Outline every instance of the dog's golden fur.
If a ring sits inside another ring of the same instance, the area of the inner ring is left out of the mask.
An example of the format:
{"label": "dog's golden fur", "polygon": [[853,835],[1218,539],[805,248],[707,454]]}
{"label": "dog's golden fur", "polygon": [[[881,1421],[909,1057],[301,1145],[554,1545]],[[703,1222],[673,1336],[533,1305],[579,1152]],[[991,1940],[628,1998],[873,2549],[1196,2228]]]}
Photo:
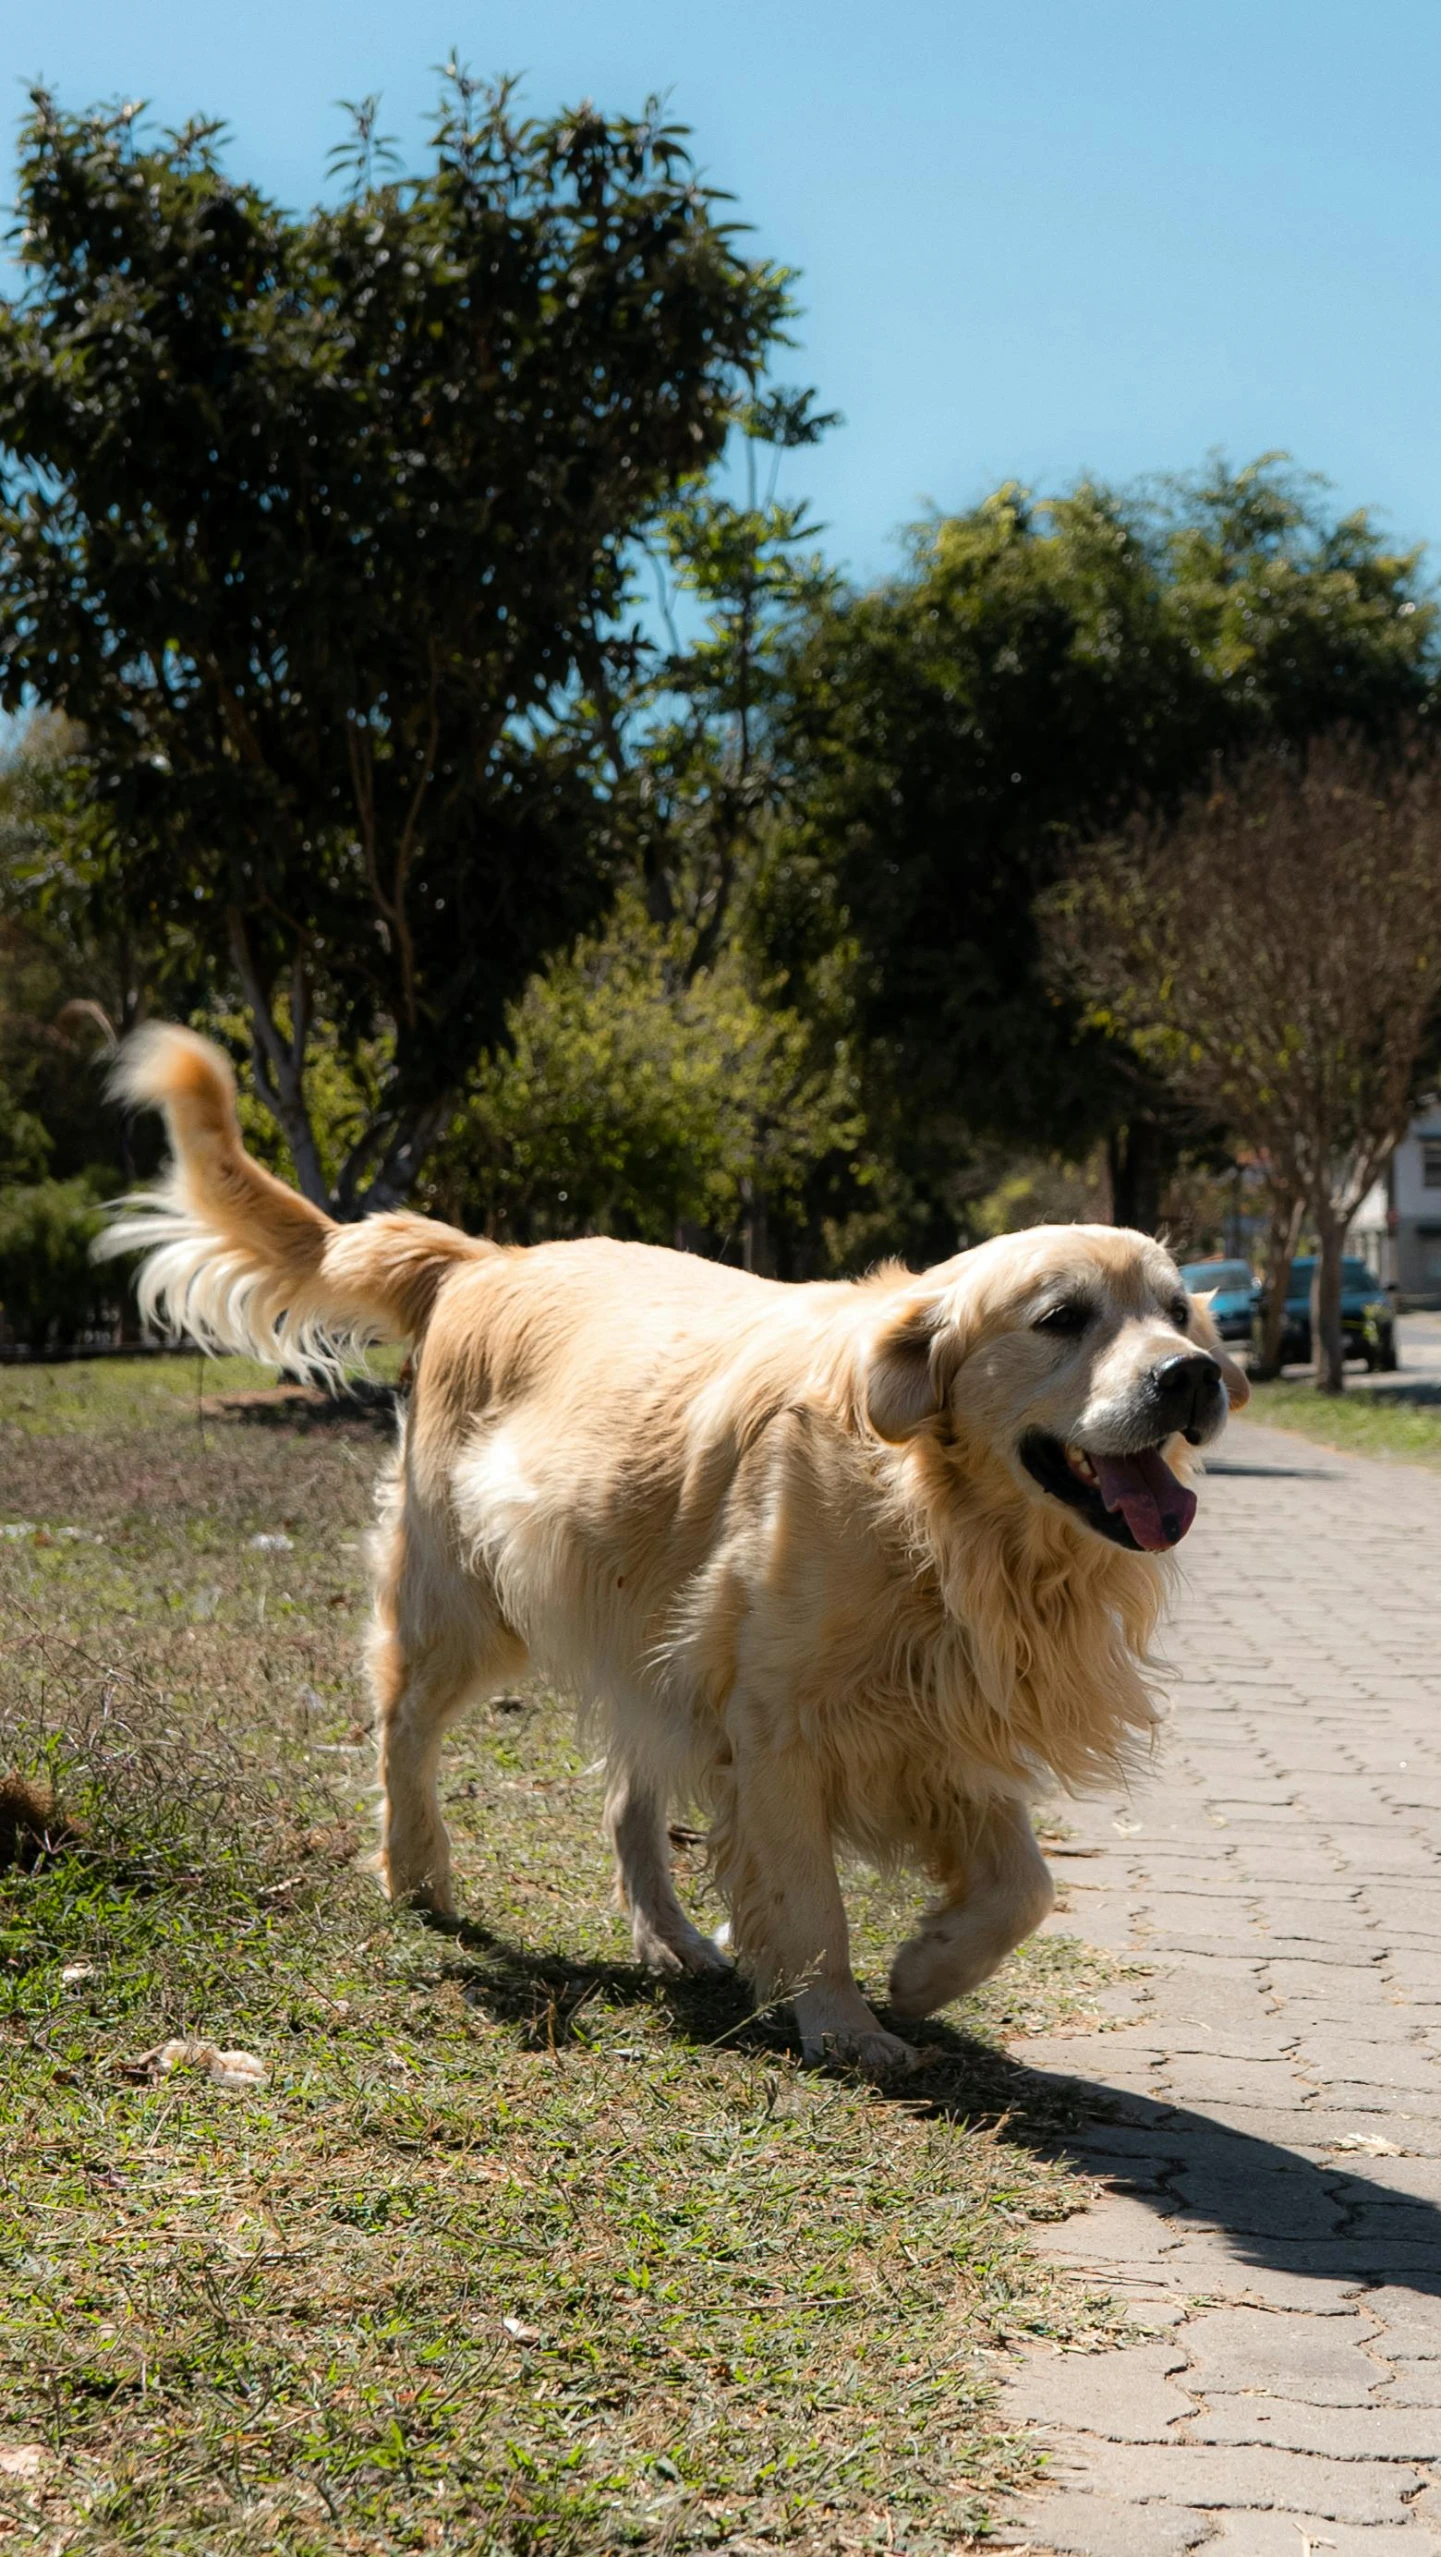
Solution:
{"label": "dog's golden fur", "polygon": [[[606,1812],[639,1954],[662,1968],[718,1969],[722,1958],[676,1903],[664,1834],[672,1804],[700,1800],[738,1957],[765,1996],[792,1991],[808,2048],[844,2047],[876,2069],[906,2056],[865,2005],[850,1972],[833,1847],[920,1866],[941,1895],[891,1975],[900,2012],[919,2015],[975,1984],[1050,1906],[1026,1806],[1038,1787],[1113,1781],[1154,1726],[1147,1658],[1166,1589],[1168,1558],[1115,1543],[1033,1480],[1017,1455],[1023,1432],[1105,1431],[1168,1350],[1205,1348],[1237,1401],[1246,1391],[1199,1306],[1180,1316],[1175,1266],[1150,1238],[1107,1228],[1042,1228],[980,1247],[918,1277],[892,1266],[861,1282],[786,1287],[677,1253],[601,1240],[505,1249],[405,1213],[339,1228],[245,1156],[225,1060],[193,1034],[165,1028],[130,1044],[120,1088],[167,1110],[176,1157],[166,1188],[123,1214],[112,1248],[148,1248],[140,1296],[148,1313],[215,1346],[315,1365],[378,1336],[417,1344],[409,1426],[381,1500],[372,1667],[381,1734],[384,1864],[391,1893],[450,1908],[449,1852],[435,1783],[443,1732],[455,1715],[532,1663],[571,1686],[604,1727],[611,1773]],[[1037,1306],[1082,1282],[1094,1307],[1085,1350],[1036,1329]]]}

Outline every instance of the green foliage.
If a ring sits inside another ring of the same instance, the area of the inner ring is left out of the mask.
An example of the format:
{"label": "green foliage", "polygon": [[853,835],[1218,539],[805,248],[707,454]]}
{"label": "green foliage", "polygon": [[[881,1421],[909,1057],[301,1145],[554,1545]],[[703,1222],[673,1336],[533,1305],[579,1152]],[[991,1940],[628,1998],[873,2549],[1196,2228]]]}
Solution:
{"label": "green foliage", "polygon": [[1206,742],[1231,754],[1272,738],[1297,743],[1341,724],[1373,736],[1386,734],[1430,700],[1438,607],[1419,585],[1421,552],[1389,550],[1362,509],[1337,519],[1328,512],[1323,479],[1291,470],[1284,455],[1270,453],[1234,475],[1218,464],[1193,478],[1164,483],[1154,512],[1168,620],[1198,658],[1210,689]]}
{"label": "green foliage", "polygon": [[967,1238],[976,1241],[1018,1231],[1037,1224],[1105,1221],[1103,1167],[1097,1155],[1080,1165],[1053,1158],[1022,1158],[1013,1162],[1001,1180],[966,1205]]}
{"label": "green foliage", "polygon": [[634,893],[623,896],[608,928],[534,978],[507,1021],[507,1041],[480,1073],[435,1168],[436,1194],[449,1212],[521,1241],[595,1231],[666,1244],[686,1236],[723,1250],[741,1250],[759,1201],[784,1214],[817,1158],[856,1135],[844,1056],[817,1067],[807,1026],[748,987],[736,949],[726,949],[713,968],[691,968],[685,928],[653,924]]}
{"label": "green foliage", "polygon": [[0,1184],[38,1180],[45,1170],[51,1151],[51,1139],[42,1121],[22,1106],[8,1084],[0,1083]]}
{"label": "green foliage", "polygon": [[63,1182],[50,1180],[0,1191],[0,1314],[15,1339],[38,1348],[72,1342],[80,1331],[103,1318],[111,1282],[91,1264],[90,1247],[103,1226],[102,1191],[93,1178],[82,1176]]}
{"label": "green foliage", "polygon": [[173,926],[161,933],[138,931],[103,891],[95,812],[85,804],[86,770],[82,739],[61,718],[41,714],[31,719],[0,756],[0,1182],[35,1180],[46,1170],[63,1181],[102,1161],[118,1181],[128,1181],[156,1160],[157,1132],[130,1129],[119,1114],[103,1110],[101,1070],[107,1048],[153,1004],[187,1015],[204,992],[187,936]]}
{"label": "green foliage", "polygon": [[1375,733],[1424,710],[1431,694],[1434,608],[1418,591],[1418,556],[1387,551],[1363,515],[1331,521],[1316,490],[1270,457],[1252,468],[1124,497],[1087,484],[1045,505],[1008,486],[966,516],[932,522],[913,535],[908,570],[886,588],[823,598],[792,643],[774,722],[787,803],[770,851],[763,907],[766,947],[784,967],[789,998],[804,1003],[808,968],[847,934],[855,941],[851,1024],[871,1059],[871,1093],[899,1096],[904,1156],[925,1189],[941,1191],[944,1167],[977,1133],[1076,1155],[1109,1129],[1170,1110],[1166,1085],[1120,1043],[1097,1040],[1044,975],[1034,908],[1081,835],[1146,801],[1167,804],[1221,755],[1263,738],[1307,736],[1344,718]]}
{"label": "green foliage", "polygon": [[103,890],[147,931],[180,922],[219,973],[237,973],[255,1036],[258,1077],[313,1194],[325,1188],[305,1110],[306,1043],[314,1017],[333,1024],[346,1051],[393,1034],[379,1103],[340,1177],[341,1203],[404,1192],[455,1091],[535,963],[599,911],[611,848],[590,726],[571,717],[579,677],[604,683],[627,593],[631,536],[723,444],[734,405],[785,311],[784,278],[744,258],[657,112],[609,122],[587,107],[545,123],[518,120],[504,89],[483,96],[452,64],[426,170],[378,178],[379,149],[364,110],[350,199],[297,219],[221,170],[213,126],[142,140],[133,109],[67,116],[41,91],[23,137],[20,191],[27,290],[0,315],[0,631],[5,702],[39,697],[83,724]]}

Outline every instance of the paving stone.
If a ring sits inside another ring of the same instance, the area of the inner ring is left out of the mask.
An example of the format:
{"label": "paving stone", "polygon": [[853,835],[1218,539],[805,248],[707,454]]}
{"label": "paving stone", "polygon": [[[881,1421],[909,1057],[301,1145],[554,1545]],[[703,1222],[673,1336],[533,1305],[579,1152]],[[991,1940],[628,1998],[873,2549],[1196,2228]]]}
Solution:
{"label": "paving stone", "polygon": [[1349,2156],[1337,2157],[1336,2188],[1343,2198],[1365,2207],[1382,2198],[1394,2196],[1430,2203],[1441,2212],[1441,2160],[1408,2156]]}
{"label": "paving stone", "polygon": [[1185,2332],[1187,2382],[1209,2400],[1214,2394],[1258,2390],[1312,2404],[1336,2407],[1367,2405],[1381,2374],[1365,2350],[1372,2321],[1354,2313],[1344,2320],[1300,2314],[1278,2315],[1243,2309],[1204,2313],[1189,2320]]}
{"label": "paving stone", "polygon": [[[1211,2541],[1215,2517],[1205,2512],[1179,2510],[1153,2501],[1138,2503],[1056,2488],[1009,2510],[998,2522],[996,2537],[986,2545],[1064,2552],[1064,2557],[1184,2557],[1184,2553]],[[1293,2547],[1288,2557],[1299,2557],[1299,2547]]]}
{"label": "paving stone", "polygon": [[[1180,2215],[1181,2226],[1197,2221],[1252,2239],[1319,2240],[1339,2236],[1363,2233],[1346,2221],[1344,2206],[1329,2193],[1324,2179],[1313,2170],[1219,2173],[1204,2168],[1171,2177],[1162,2190],[1186,2207]],[[1375,2235],[1417,2236],[1421,2231],[1410,2226],[1406,2229],[1375,2229]]]}
{"label": "paving stone", "polygon": [[1235,1953],[1219,1950],[1210,1942],[1190,1944],[1172,1943],[1155,1956],[1158,1966],[1167,1973],[1197,1973],[1210,1982],[1225,1983],[1244,1994],[1259,1992],[1264,1982],[1264,1964],[1254,1947]]}
{"label": "paving stone", "polygon": [[1347,1990],[1364,1999],[1384,1994],[1384,1980],[1393,1970],[1384,1938],[1377,1941],[1358,1929],[1356,1937],[1343,1945],[1290,1948],[1271,1940],[1266,1951],[1266,1973],[1280,1995],[1299,1995],[1307,1991],[1335,1996]]}
{"label": "paving stone", "polygon": [[1441,2107],[1431,2116],[1394,2114],[1382,2120],[1368,2115],[1323,2111],[1319,2104],[1306,2110],[1303,2137],[1295,2145],[1309,2154],[1314,2149],[1335,2153],[1340,2159],[1365,2153],[1354,2149],[1354,2142],[1382,2137],[1402,2155],[1433,2161],[1441,2159]]}
{"label": "paving stone", "polygon": [[[1209,1893],[1177,1892],[1157,1896],[1157,1913],[1168,1931],[1181,1936],[1233,1935],[1246,1932],[1237,1922],[1245,1915],[1244,1905],[1238,1905],[1239,1895],[1234,1885],[1228,1890],[1218,1884],[1217,1890]],[[1265,1938],[1261,1931],[1261,1912],[1257,1910],[1253,1921],[1258,1945],[1264,1945]]]}
{"label": "paving stone", "polygon": [[1283,2056],[1270,2061],[1245,2061],[1216,2056],[1188,2055],[1185,2067],[1177,2071],[1178,2082],[1183,2083],[1187,2105],[1204,2107],[1216,2101],[1231,2106],[1248,2103],[1265,2108],[1283,2107],[1293,2096],[1298,2104],[1306,2089],[1291,2061]]}
{"label": "paving stone", "polygon": [[1368,1956],[1374,1966],[1384,1970],[1390,1949],[1404,1931],[1381,1923],[1370,1910],[1359,1909],[1341,1898],[1326,1906],[1294,1907],[1288,1898],[1273,1901],[1266,1913],[1265,1942],[1271,1952],[1292,1959],[1313,1959],[1354,1969]]}
{"label": "paving stone", "polygon": [[1431,2435],[1433,2446],[1441,2444],[1441,2360],[1398,2358],[1392,2364],[1392,2377],[1378,2383],[1377,2404],[1431,2408]]}
{"label": "paving stone", "polygon": [[1075,2485],[1084,2477],[1087,2491],[1137,2503],[1152,2499],[1184,2510],[1246,2506],[1315,2512],[1325,2518],[1358,2523],[1401,2523],[1407,2518],[1404,2497],[1424,2481],[1415,2469],[1399,2462],[1332,2459],[1265,2447],[1172,2443],[1127,2445],[1086,2436],[1073,2447],[1072,2458],[1081,2453],[1085,2465],[1074,2474],[1055,2456],[1057,2482]]}
{"label": "paving stone", "polygon": [[[1328,2077],[1325,2088],[1328,2104],[1364,2113],[1383,2112],[1403,2123],[1411,2119],[1425,2119],[1430,2110],[1423,2095],[1413,2088],[1396,2086],[1357,2076],[1349,2080]],[[1359,2047],[1354,2057],[1358,2065],[1369,2055]]]}
{"label": "paving stone", "polygon": [[1412,1875],[1420,1879],[1434,1878],[1441,1866],[1436,1850],[1400,1825],[1393,1825],[1390,1830],[1380,1824],[1364,1833],[1331,1823],[1326,1832],[1327,1844],[1351,1866],[1366,1873],[1382,1872],[1392,1876]]}
{"label": "paving stone", "polygon": [[[1387,2136],[1402,2152],[1431,2157],[1441,2156],[1441,2106],[1433,2116],[1395,2113],[1380,2121],[1370,2106],[1333,2109],[1329,2100],[1333,2090],[1326,2087],[1307,2102],[1285,2109],[1211,2100],[1200,2115],[1190,2115],[1181,2103],[1155,2108],[1155,2118],[1172,2128],[1190,2118],[1209,2131],[1227,2130],[1273,2148],[1281,2155],[1304,2155],[1338,2149],[1345,2140]],[[1184,2079],[1179,2079],[1177,2093],[1184,2093]]]}
{"label": "paving stone", "polygon": [[1367,2316],[1376,2321],[1380,2331],[1375,2349],[1390,2359],[1397,2355],[1441,2359],[1441,2270],[1425,2290],[1380,2285],[1365,2292],[1364,2306]]}
{"label": "paving stone", "polygon": [[[1168,1968],[1227,1962],[1236,1975],[1251,1979],[1263,1976],[1272,1955],[1272,1940],[1259,1932],[1246,1933],[1237,1922],[1228,1933],[1218,1926],[1205,1932],[1193,1932],[1171,1925],[1163,1909],[1147,1925],[1138,1928],[1135,1939],[1136,1953],[1154,1964]],[[1326,1959],[1326,1948],[1320,1945],[1306,1948],[1318,1961]]]}
{"label": "paving stone", "polygon": [[1366,2289],[1364,2278],[1338,2277],[1280,2267],[1268,2260],[1247,2259],[1238,2248],[1205,2233],[1181,2238],[1161,2256],[1124,2265],[1105,2257],[1091,2267],[1093,2277],[1111,2282],[1160,2282],[1174,2295],[1207,2302],[1252,2304],[1314,2316],[1352,2314]]}
{"label": "paving stone", "polygon": [[1207,2550],[1220,2552],[1222,2557],[1313,2557],[1371,2557],[1433,2557],[1441,2548],[1441,2540],[1410,2517],[1403,2525],[1356,2529],[1318,2515],[1247,2511],[1221,2517],[1218,2535],[1204,2543]]}
{"label": "paving stone", "polygon": [[1374,1985],[1363,1998],[1346,2001],[1299,2000],[1287,1995],[1275,2020],[1278,2037],[1307,2044],[1316,2035],[1335,2036],[1339,2048],[1424,2049],[1429,2020],[1410,2005],[1376,2000]]}
{"label": "paving stone", "polygon": [[1173,2384],[1167,2374],[1186,2361],[1186,2351],[1172,2340],[1096,2355],[1029,2354],[1024,2369],[1007,2382],[1007,2416],[1047,2425],[1054,2423],[1128,2442],[1160,2441],[1169,2438],[1178,2420],[1196,2414],[1196,2399]]}
{"label": "paving stone", "polygon": [[1046,2251],[1060,2258],[1087,2261],[1112,2258],[1132,2264],[1154,2260],[1176,2243],[1169,2207],[1158,2209],[1135,2197],[1111,2193],[1090,2209],[1046,2231]]}
{"label": "paving stone", "polygon": [[1424,1950],[1396,1946],[1388,1953],[1385,1969],[1388,1982],[1408,1998],[1428,2002],[1435,2001],[1438,1985],[1437,1955],[1434,1945]]}
{"label": "paving stone", "polygon": [[1278,2016],[1274,2004],[1253,1977],[1248,1985],[1215,1978],[1203,1964],[1191,1968],[1183,1989],[1163,1971],[1148,1982],[1151,2009],[1159,2019],[1177,2018],[1189,2025],[1208,2023],[1220,2030],[1242,2025],[1247,2031],[1280,2033],[1290,2022],[1290,2009]]}
{"label": "paving stone", "polygon": [[1280,2448],[1360,2461],[1392,2460],[1429,2462],[1439,2449],[1435,2412],[1398,2405],[1393,2394],[1384,2402],[1355,2407],[1318,2406],[1252,2394],[1245,2396],[1211,2396],[1207,2409],[1184,2428],[1186,2440],[1227,2445],[1267,2444]]}
{"label": "paving stone", "polygon": [[1423,2270],[1434,2271],[1441,2265],[1441,2216],[1426,2202],[1409,2202],[1402,2196],[1380,2196],[1365,2204],[1352,2204],[1344,2233],[1346,2238],[1360,2245],[1389,2249],[1395,2242],[1417,2249]]}

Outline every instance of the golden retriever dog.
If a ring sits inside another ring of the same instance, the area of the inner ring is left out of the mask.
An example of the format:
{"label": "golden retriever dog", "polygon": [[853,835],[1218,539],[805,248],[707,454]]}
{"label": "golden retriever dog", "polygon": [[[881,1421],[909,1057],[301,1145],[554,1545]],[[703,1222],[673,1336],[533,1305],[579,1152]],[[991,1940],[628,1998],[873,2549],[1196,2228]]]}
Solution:
{"label": "golden retriever dog", "polygon": [[330,1366],[381,1337],[413,1343],[414,1380],[402,1447],[381,1497],[372,1670],[379,1729],[383,1875],[393,1898],[451,1912],[450,1856],[436,1780],[447,1725],[532,1665],[573,1691],[604,1728],[609,1770],[605,1815],[638,1958],[664,1972],[719,1973],[726,1958],[678,1904],[666,1832],[673,1806],[700,1803],[737,1961],[764,2001],[792,1998],[805,2053],[846,2055],[874,2074],[909,2064],[911,2048],[877,2019],[853,1979],[836,1850],[920,1868],[937,1895],[889,1976],[892,2017],[916,2020],[970,1991],[1046,1916],[1053,1894],[1028,1810],[1039,1789],[1113,1783],[1155,1722],[1146,1666],[1174,1549],[1196,1513],[1186,1456],[1213,1439],[1248,1389],[1163,1247],[1142,1233],[1086,1226],[1038,1228],[986,1243],[918,1276],[892,1266],[859,1283],[779,1284],[676,1252],[601,1239],[505,1248],[407,1212],[337,1226],[244,1153],[227,1061],[195,1034],[154,1026],[131,1040],[116,1074],[121,1094],[166,1111],[175,1159],[163,1189],[125,1204],[108,1248],[147,1252],[138,1292],[145,1314],[205,1343],[300,1367]]}

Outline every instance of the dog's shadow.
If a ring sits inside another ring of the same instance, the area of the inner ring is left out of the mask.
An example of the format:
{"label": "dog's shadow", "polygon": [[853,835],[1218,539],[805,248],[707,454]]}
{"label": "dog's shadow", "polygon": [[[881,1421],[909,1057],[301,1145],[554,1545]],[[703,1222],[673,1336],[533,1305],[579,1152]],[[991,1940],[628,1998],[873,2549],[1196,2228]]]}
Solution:
{"label": "dog's shadow", "polygon": [[[953,2024],[933,2019],[905,2029],[920,2051],[920,2067],[871,2091],[922,2121],[995,2132],[1049,2160],[1072,2163],[1152,2210],[1179,2239],[1220,2240],[1238,2265],[1350,2288],[1382,2284],[1441,2299],[1441,2209],[1373,2180],[1349,2154],[1323,2165],[1282,2144],[1229,2126],[1203,2113],[1040,2067]],[[702,2052],[722,2047],[794,2059],[797,2047],[785,2010],[756,2011],[740,1979],[657,1978],[632,1965],[528,1950],[472,1920],[430,1921],[456,1948],[443,1970],[491,2020],[510,2025],[530,2048],[583,2055],[590,2042],[589,2011],[597,2005],[648,2010],[677,2044]],[[1165,2282],[1164,2257],[1146,2267],[1152,2278]],[[1087,2041],[1086,2059],[1095,2060],[1098,2042]]]}

